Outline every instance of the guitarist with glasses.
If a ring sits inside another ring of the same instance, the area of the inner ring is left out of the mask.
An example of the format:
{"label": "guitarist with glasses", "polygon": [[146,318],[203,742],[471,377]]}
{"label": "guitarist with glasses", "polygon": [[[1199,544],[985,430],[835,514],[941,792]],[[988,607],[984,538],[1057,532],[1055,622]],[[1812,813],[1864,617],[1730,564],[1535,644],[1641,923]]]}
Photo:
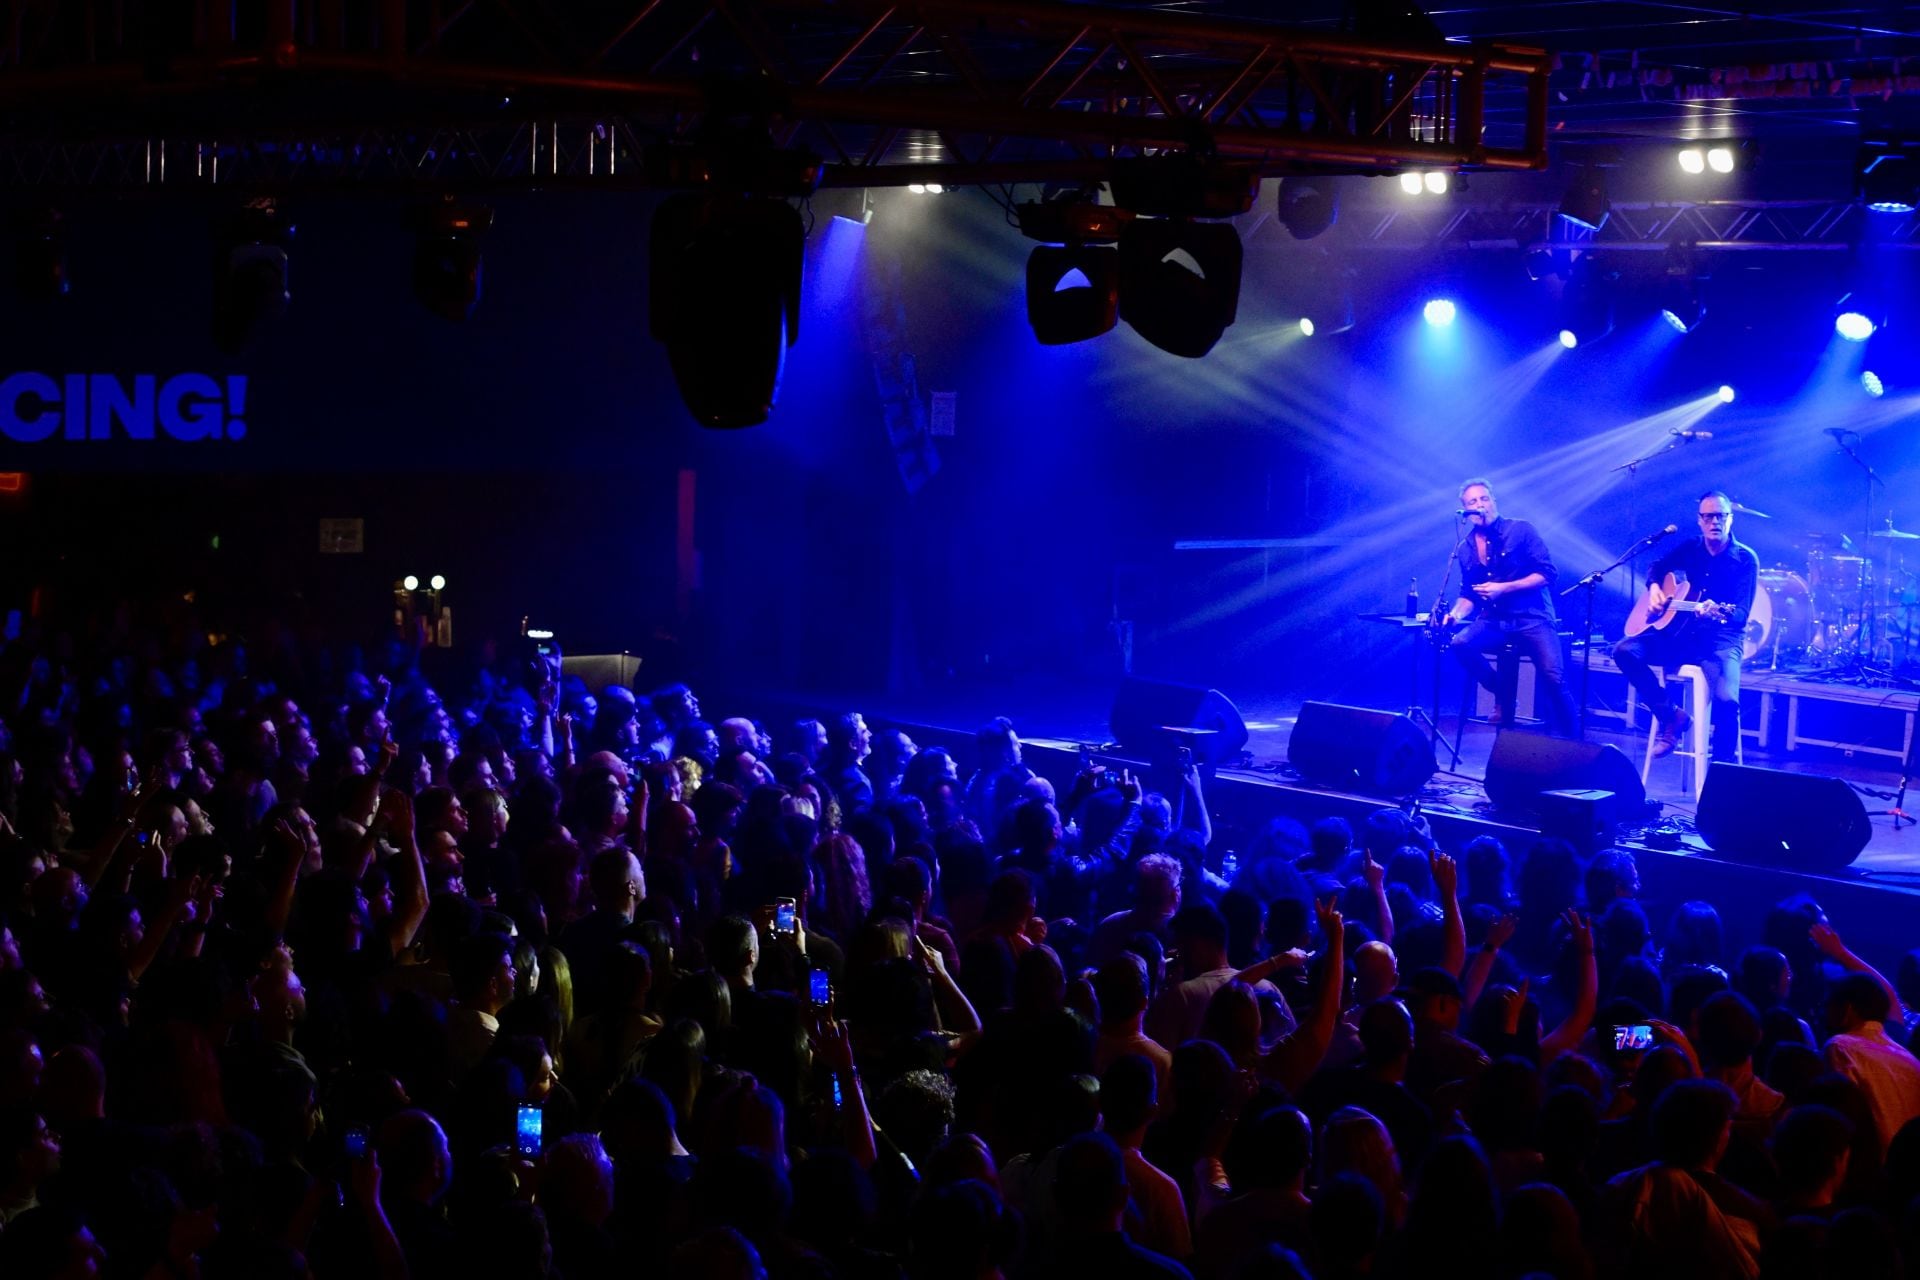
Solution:
{"label": "guitarist with glasses", "polygon": [[1484,655],[1510,642],[1524,649],[1535,665],[1548,731],[1567,738],[1576,734],[1575,710],[1565,682],[1563,658],[1553,606],[1547,590],[1557,576],[1547,545],[1532,523],[1501,517],[1489,482],[1476,477],[1464,483],[1459,492],[1461,511],[1468,523],[1468,534],[1455,550],[1461,581],[1459,597],[1445,613],[1436,608],[1432,626],[1470,677],[1495,694],[1498,708],[1491,722],[1501,725],[1513,722],[1512,690],[1502,686]]}
{"label": "guitarist with glasses", "polygon": [[1688,711],[1673,703],[1651,668],[1697,664],[1705,674],[1712,700],[1713,756],[1732,760],[1737,743],[1740,675],[1745,630],[1757,585],[1758,561],[1752,549],[1732,539],[1733,502],[1717,489],[1703,494],[1697,502],[1700,536],[1677,543],[1655,562],[1649,572],[1647,592],[1628,618],[1625,637],[1612,649],[1615,663],[1648,704],[1659,726],[1654,755],[1669,755],[1692,721]]}

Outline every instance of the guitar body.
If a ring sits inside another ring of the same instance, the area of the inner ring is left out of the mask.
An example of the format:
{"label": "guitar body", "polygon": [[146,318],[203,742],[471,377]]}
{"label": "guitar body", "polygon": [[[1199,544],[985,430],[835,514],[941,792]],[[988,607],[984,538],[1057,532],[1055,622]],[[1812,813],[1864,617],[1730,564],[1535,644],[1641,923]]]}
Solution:
{"label": "guitar body", "polygon": [[1623,629],[1625,637],[1630,638],[1651,630],[1664,630],[1684,615],[1703,613],[1713,616],[1722,616],[1727,608],[1710,601],[1695,601],[1689,598],[1692,583],[1668,573],[1660,584],[1662,592],[1667,596],[1667,604],[1657,613],[1650,612],[1645,594],[1635,602]]}

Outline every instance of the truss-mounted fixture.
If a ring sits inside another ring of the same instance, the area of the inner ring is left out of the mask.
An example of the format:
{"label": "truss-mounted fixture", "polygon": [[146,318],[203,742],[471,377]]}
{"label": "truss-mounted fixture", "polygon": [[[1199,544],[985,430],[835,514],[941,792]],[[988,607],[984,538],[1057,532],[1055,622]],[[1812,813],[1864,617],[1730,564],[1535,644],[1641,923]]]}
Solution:
{"label": "truss-mounted fixture", "polygon": [[639,154],[649,145],[690,136],[708,117],[750,109],[766,116],[776,142],[820,155],[829,187],[1104,179],[1116,159],[1168,150],[1203,152],[1271,176],[1299,171],[1388,173],[1404,169],[1539,169],[1546,165],[1549,55],[1537,49],[1438,42],[1402,45],[1241,19],[1027,0],[652,0],[583,4],[554,0],[375,0],[361,7],[269,0],[258,6],[158,6],[150,20],[128,21],[116,0],[50,0],[24,8],[0,39],[0,185],[171,188],[220,184],[646,185]]}

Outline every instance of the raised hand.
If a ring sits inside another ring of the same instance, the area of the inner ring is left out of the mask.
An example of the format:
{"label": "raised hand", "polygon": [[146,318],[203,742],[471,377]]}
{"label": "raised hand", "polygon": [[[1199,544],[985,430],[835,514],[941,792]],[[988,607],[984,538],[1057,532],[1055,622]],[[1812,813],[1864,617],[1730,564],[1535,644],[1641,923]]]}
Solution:
{"label": "raised hand", "polygon": [[1561,918],[1567,926],[1570,939],[1580,954],[1591,955],[1594,950],[1594,937],[1590,918],[1582,915],[1573,909],[1568,909],[1562,912]]}
{"label": "raised hand", "polygon": [[1517,930],[1518,918],[1511,913],[1503,914],[1489,925],[1486,936],[1486,944],[1496,949],[1505,947]]}
{"label": "raised hand", "polygon": [[1344,945],[1344,921],[1340,912],[1331,899],[1324,902],[1317,902],[1315,907],[1320,929],[1326,939],[1328,948],[1335,951],[1341,950]]}
{"label": "raised hand", "polygon": [[1510,1036],[1518,1033],[1520,1020],[1528,995],[1530,983],[1528,979],[1523,978],[1518,989],[1509,988],[1502,991],[1499,997],[1503,1031]]}
{"label": "raised hand", "polygon": [[1378,892],[1384,883],[1385,869],[1373,859],[1370,849],[1363,850],[1364,860],[1362,870],[1364,879],[1370,891]]}
{"label": "raised hand", "polygon": [[1436,850],[1429,854],[1430,869],[1437,891],[1443,900],[1457,898],[1458,880],[1458,870],[1456,862],[1451,856]]}
{"label": "raised hand", "polygon": [[1818,950],[1829,959],[1841,961],[1850,953],[1837,931],[1825,920],[1812,925],[1809,930],[1809,939]]}

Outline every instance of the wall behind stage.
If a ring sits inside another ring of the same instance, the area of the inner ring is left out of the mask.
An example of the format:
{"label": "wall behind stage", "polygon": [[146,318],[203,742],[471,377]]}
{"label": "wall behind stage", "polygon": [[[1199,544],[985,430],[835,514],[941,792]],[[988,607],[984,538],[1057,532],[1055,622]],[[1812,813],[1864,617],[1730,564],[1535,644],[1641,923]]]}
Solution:
{"label": "wall behind stage", "polygon": [[[576,649],[622,648],[744,661],[786,683],[901,686],[1022,671],[1108,673],[1118,668],[1115,620],[1131,624],[1135,669],[1249,691],[1400,701],[1395,642],[1354,618],[1438,590],[1459,479],[1493,476],[1508,512],[1541,522],[1570,578],[1641,532],[1686,517],[1692,495],[1714,482],[1777,518],[1739,527],[1767,561],[1804,562],[1805,534],[1859,526],[1857,475],[1819,428],[1854,422],[1894,493],[1920,477],[1895,394],[1871,412],[1851,389],[1864,352],[1836,351],[1828,338],[1833,263],[1781,264],[1716,277],[1710,322],[1683,340],[1626,306],[1606,340],[1559,352],[1555,302],[1527,281],[1515,254],[1442,257],[1380,250],[1342,228],[1308,244],[1251,223],[1239,322],[1204,361],[1159,353],[1124,326],[1097,341],[1052,349],[1035,344],[1023,314],[1025,243],[986,193],[882,193],[866,226],[820,215],[809,239],[803,327],[772,422],[741,433],[705,433],[690,422],[645,325],[647,195],[566,193],[502,199],[487,246],[485,296],[471,322],[450,326],[412,299],[402,208],[359,200],[317,200],[299,207],[288,317],[241,355],[222,356],[209,341],[207,209],[136,201],[69,211],[72,294],[52,308],[0,307],[7,373],[247,376],[247,434],[243,440],[0,443],[0,469],[30,473],[26,495],[0,498],[5,590],[223,589],[264,607],[292,598],[316,617],[382,619],[396,577],[446,573],[468,637],[509,629],[523,614],[558,626]],[[1609,468],[1666,440],[1663,413],[1726,381],[1741,383],[1741,400],[1711,413],[1715,439],[1660,456],[1629,479]],[[1331,278],[1349,282],[1359,323],[1348,335],[1301,340],[1292,322]],[[955,434],[897,449],[888,428],[921,429],[934,392],[953,392]],[[363,517],[368,549],[353,558],[318,554],[319,519]],[[1462,321],[1444,334],[1419,324],[1419,303],[1438,289],[1461,299]],[[676,556],[682,473],[693,476],[695,557]],[[1253,540],[1265,548],[1174,551],[1180,540]],[[1625,609],[1609,596],[1601,625]]]}

